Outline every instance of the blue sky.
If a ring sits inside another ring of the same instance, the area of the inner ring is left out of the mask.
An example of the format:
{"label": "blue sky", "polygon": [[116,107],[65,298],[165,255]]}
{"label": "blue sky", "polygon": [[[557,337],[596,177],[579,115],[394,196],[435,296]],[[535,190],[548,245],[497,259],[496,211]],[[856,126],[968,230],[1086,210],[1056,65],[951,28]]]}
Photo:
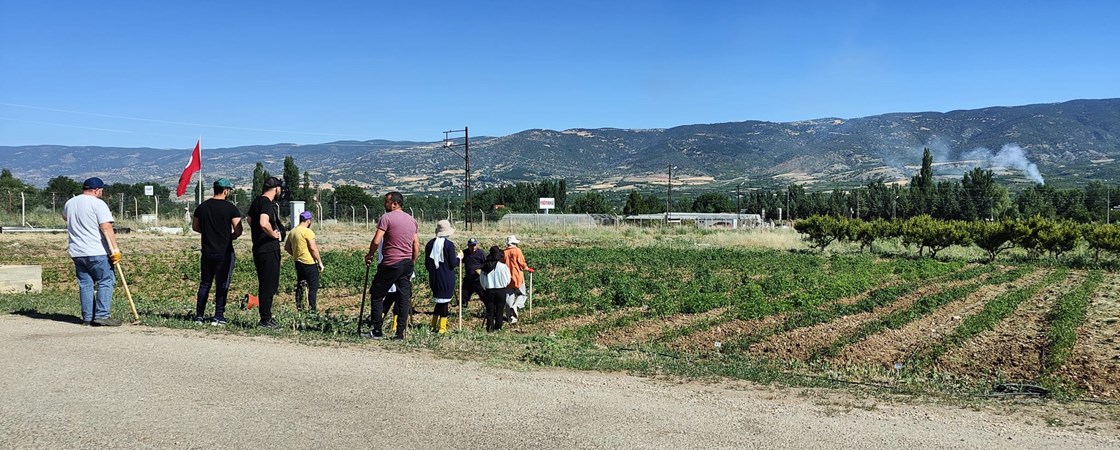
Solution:
{"label": "blue sky", "polygon": [[829,117],[851,118],[890,112],[943,111],[1120,96],[1120,1],[907,2],[903,1],[754,2],[750,1],[383,2],[329,1],[209,2],[0,0],[0,145],[59,144],[189,149],[200,135],[205,147],[379,139],[437,141],[444,131],[469,126],[472,135],[500,136],[532,128],[655,128],[745,120],[790,121]]}

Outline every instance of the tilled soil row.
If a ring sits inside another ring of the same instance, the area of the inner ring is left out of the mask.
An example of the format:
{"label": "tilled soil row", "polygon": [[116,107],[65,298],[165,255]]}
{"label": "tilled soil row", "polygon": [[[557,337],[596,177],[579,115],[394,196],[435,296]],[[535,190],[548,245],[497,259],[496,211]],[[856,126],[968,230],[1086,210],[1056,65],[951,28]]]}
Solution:
{"label": "tilled soil row", "polygon": [[[679,337],[666,344],[669,348],[684,351],[715,351],[714,342],[733,342],[737,339],[759,333],[775,331],[794,312],[788,312],[757,319],[743,320],[735,320],[718,324],[706,329],[698,331],[689,335]],[[835,304],[853,304],[865,299],[875,291],[899,284],[900,280],[888,278],[881,284],[856,295],[837,300]],[[950,282],[939,286],[951,286],[964,282]],[[981,274],[981,278],[989,276],[989,274]],[[825,308],[834,303],[819,306]],[[752,346],[751,352],[755,353]]]}
{"label": "tilled soil row", "polygon": [[599,322],[616,320],[622,317],[648,309],[644,306],[640,307],[631,307],[623,308],[608,312],[597,312],[593,314],[585,315],[575,315],[542,322],[538,324],[532,324],[532,332],[549,333],[565,330],[581,328]]}
{"label": "tilled soil row", "polygon": [[1061,283],[1045,288],[1030,299],[1024,301],[1013,313],[997,324],[995,328],[980,333],[963,345],[949,351],[935,362],[934,370],[980,378],[992,378],[1006,380],[1038,380],[1043,373],[1047,343],[1047,332],[1051,326],[1047,315],[1057,300],[1074,289],[1085,280],[1084,273],[1073,273]]}
{"label": "tilled soil row", "polygon": [[[670,339],[664,346],[679,351],[715,351],[715,342],[729,342],[738,337],[752,334],[774,328],[785,320],[789,313],[780,313],[758,319],[735,319],[713,323],[710,327]],[[648,325],[650,329],[637,332],[641,338],[630,342],[642,342],[648,340],[658,340],[670,332],[706,320],[716,320],[729,310],[725,307],[699,314],[680,316],[680,319],[654,322]],[[892,280],[856,295],[839,300],[837,302],[857,302],[875,290],[891,285],[897,281]]]}
{"label": "tilled soil row", "polygon": [[1089,396],[1096,398],[1120,399],[1120,274],[1109,273],[1094,293],[1090,295],[1086,322],[1078,330],[1077,340],[1071,356],[1059,370],[1057,374],[1073,382],[1087,392]]}
{"label": "tilled soil row", "polygon": [[761,318],[748,320],[737,319],[717,324],[705,329],[699,330],[688,335],[677,337],[664,345],[672,350],[697,352],[714,351],[714,342],[728,342],[738,337],[773,329],[785,321],[787,314],[781,313]]}
{"label": "tilled soil row", "polygon": [[[886,315],[909,307],[921,298],[969,283],[976,280],[961,280],[951,282],[924,286],[904,296],[889,304],[876,308],[871,311],[840,317],[833,321],[777,334],[764,341],[750,346],[750,353],[777,359],[788,359],[807,360],[815,353],[827,347],[838,337],[851,333],[863,325]],[[984,279],[991,274],[982,274],[976,279]],[[866,298],[873,290],[861,295]]]}
{"label": "tilled soil row", "polygon": [[1045,276],[1045,270],[1036,270],[1031,273],[1014,281],[999,285],[985,285],[961,299],[936,308],[933,312],[898,329],[887,329],[845,347],[836,356],[829,359],[833,365],[876,364],[886,367],[893,367],[895,363],[909,360],[931,344],[940,340],[958,326],[963,317],[980,311],[986,303],[1005,291],[1019,288],[1035,282]]}
{"label": "tilled soil row", "polygon": [[595,339],[596,343],[606,346],[624,346],[653,341],[670,330],[682,328],[699,321],[713,319],[726,313],[731,307],[721,307],[701,313],[693,314],[681,314],[670,316],[643,320],[624,328],[612,328],[599,333]]}

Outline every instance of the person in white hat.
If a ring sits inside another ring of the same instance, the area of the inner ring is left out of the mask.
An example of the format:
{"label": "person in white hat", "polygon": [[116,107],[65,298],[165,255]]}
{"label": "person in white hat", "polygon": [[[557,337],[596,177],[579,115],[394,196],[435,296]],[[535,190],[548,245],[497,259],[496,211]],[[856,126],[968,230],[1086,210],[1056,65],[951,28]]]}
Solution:
{"label": "person in white hat", "polygon": [[460,262],[455,245],[449,238],[455,231],[448,220],[440,220],[436,227],[436,237],[427,242],[425,249],[425,264],[429,277],[429,285],[434,297],[435,307],[432,317],[431,326],[432,331],[441,334],[446,333],[449,313],[449,305],[454,295],[456,278],[454,269],[459,266]]}
{"label": "person in white hat", "polygon": [[520,242],[515,235],[509,235],[506,241],[506,247],[503,252],[503,263],[509,268],[511,279],[509,286],[514,292],[507,302],[508,306],[507,319],[512,325],[518,322],[518,309],[524,306],[526,297],[525,282],[523,271],[527,271],[533,273],[534,269],[528,266],[524,255],[519,247]]}

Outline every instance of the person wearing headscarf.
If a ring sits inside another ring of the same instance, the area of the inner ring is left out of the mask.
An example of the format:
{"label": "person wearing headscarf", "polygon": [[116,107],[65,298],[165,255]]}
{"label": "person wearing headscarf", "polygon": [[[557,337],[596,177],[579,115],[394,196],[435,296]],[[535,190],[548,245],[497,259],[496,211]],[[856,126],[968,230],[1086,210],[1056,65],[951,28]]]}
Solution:
{"label": "person wearing headscarf", "polygon": [[425,249],[425,266],[428,272],[429,284],[434,298],[435,306],[432,317],[431,326],[432,331],[441,334],[446,333],[449,313],[449,305],[454,295],[456,278],[454,270],[461,264],[455,245],[449,238],[455,232],[448,220],[440,220],[436,227],[436,237],[427,242]]}
{"label": "person wearing headscarf", "polygon": [[519,247],[520,242],[514,234],[507,237],[505,250],[503,252],[503,262],[509,269],[511,276],[511,280],[508,287],[511,288],[513,295],[508,304],[507,319],[512,325],[518,322],[518,309],[524,306],[526,297],[525,279],[522,271],[527,271],[533,273],[534,269],[528,266],[523,253]]}
{"label": "person wearing headscarf", "polygon": [[485,307],[485,323],[486,331],[491,332],[501,330],[503,323],[503,313],[507,303],[506,299],[513,291],[509,286],[511,278],[508,266],[502,262],[504,252],[496,246],[492,246],[484,262],[479,270],[480,282],[483,288],[483,300]]}

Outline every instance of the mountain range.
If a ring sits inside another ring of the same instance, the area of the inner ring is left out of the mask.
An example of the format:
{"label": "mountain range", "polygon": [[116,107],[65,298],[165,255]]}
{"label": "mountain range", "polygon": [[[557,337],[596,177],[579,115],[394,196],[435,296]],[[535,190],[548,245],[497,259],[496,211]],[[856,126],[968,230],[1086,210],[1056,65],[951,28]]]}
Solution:
{"label": "mountain range", "polygon": [[[674,187],[701,189],[740,184],[750,187],[773,187],[795,182],[813,187],[853,186],[874,180],[906,184],[919,165],[925,147],[933,153],[935,177],[956,177],[973,167],[992,168],[1002,182],[1013,184],[1045,182],[1060,185],[1082,185],[1087,179],[1116,180],[1120,173],[1113,161],[1120,156],[1120,98],[942,112],[892,113],[852,119],[828,118],[791,122],[754,121],[685,125],[664,129],[572,129],[560,131],[534,129],[499,137],[480,136],[470,138],[472,178],[476,187],[563,177],[575,188],[614,191],[665,183],[672,165]],[[380,192],[391,189],[414,193],[433,193],[457,189],[463,182],[462,146],[445,149],[442,142],[372,141],[342,141],[310,145],[280,144],[204,149],[202,165],[207,179],[225,177],[242,186],[249,184],[255,163],[261,162],[272,174],[281,174],[284,156],[293,156],[298,166],[321,185],[355,184]],[[26,182],[41,186],[54,176],[65,175],[78,180],[97,175],[109,182],[160,182],[173,186],[189,157],[190,149],[119,148],[36,145],[32,146],[0,146],[1,165]]]}

